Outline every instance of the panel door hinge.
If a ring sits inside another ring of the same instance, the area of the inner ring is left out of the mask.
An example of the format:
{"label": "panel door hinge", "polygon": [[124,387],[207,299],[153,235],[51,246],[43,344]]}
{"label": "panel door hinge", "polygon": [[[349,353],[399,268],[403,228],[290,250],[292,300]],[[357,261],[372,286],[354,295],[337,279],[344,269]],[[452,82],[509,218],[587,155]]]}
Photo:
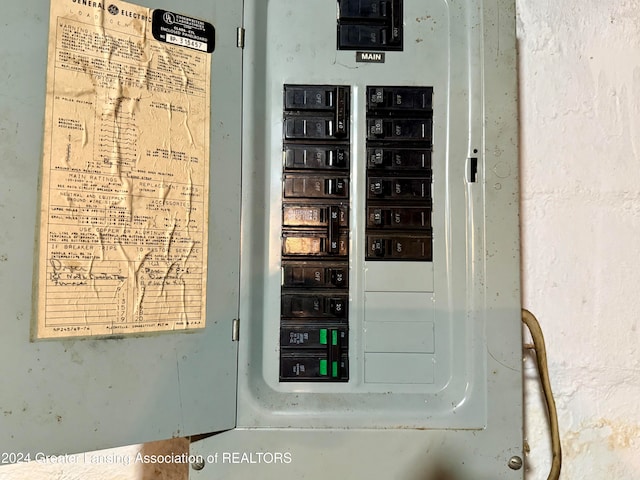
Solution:
{"label": "panel door hinge", "polygon": [[235,318],[237,319],[233,319],[232,326],[232,341],[234,341],[234,342],[239,340],[239,337],[240,319]]}
{"label": "panel door hinge", "polygon": [[237,47],[240,48],[244,48],[245,40],[245,29],[242,27],[238,27],[237,30]]}

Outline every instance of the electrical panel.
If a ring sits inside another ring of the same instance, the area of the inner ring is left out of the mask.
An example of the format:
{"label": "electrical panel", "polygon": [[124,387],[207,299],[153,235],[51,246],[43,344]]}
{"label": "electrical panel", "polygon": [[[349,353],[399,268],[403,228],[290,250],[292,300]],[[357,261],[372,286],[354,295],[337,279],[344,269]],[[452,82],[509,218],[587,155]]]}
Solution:
{"label": "electrical panel", "polygon": [[[139,1],[157,12],[144,19],[128,4],[115,0],[104,10],[97,2],[51,1],[70,5],[68,11],[115,31],[136,20],[162,26],[184,76],[190,75],[182,47],[210,54],[210,138],[208,218],[208,260],[201,271],[206,284],[206,327],[187,333],[176,331],[30,341],[28,313],[32,309],[30,265],[34,232],[38,233],[42,147],[23,131],[40,131],[45,110],[46,32],[41,25],[48,6],[7,7],[8,29],[0,45],[18,78],[4,85],[8,127],[0,131],[12,133],[0,198],[0,216],[9,233],[0,242],[0,296],[12,317],[2,341],[0,372],[17,387],[0,395],[2,448],[64,453],[183,436],[218,433],[193,443],[190,452],[202,459],[190,472],[192,479],[245,478],[428,478],[436,474],[475,479],[522,479],[510,458],[523,456],[520,323],[514,0],[448,2],[444,0],[282,0],[230,2],[197,0],[177,5],[173,0]],[[203,20],[210,39],[180,37],[172,25],[181,17],[186,30]],[[28,43],[32,56],[14,52],[12,39],[24,31],[35,32]],[[260,461],[226,461],[215,452],[246,452]],[[189,139],[195,130],[187,117],[177,129]],[[84,125],[66,119],[59,124],[74,134]],[[163,138],[150,124],[144,134]],[[169,117],[184,113],[168,104]]]}

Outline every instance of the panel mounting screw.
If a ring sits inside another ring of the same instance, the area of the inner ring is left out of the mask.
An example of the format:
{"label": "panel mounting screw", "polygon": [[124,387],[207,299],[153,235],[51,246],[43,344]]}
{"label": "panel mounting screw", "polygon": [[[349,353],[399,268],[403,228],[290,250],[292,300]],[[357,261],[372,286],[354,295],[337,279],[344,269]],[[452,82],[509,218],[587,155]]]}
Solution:
{"label": "panel mounting screw", "polygon": [[190,464],[192,468],[192,469],[198,471],[202,470],[205,466],[205,461],[203,460],[198,460]]}
{"label": "panel mounting screw", "polygon": [[523,465],[523,461],[521,457],[517,456],[514,456],[509,459],[508,465],[510,469],[517,470],[521,469]]}

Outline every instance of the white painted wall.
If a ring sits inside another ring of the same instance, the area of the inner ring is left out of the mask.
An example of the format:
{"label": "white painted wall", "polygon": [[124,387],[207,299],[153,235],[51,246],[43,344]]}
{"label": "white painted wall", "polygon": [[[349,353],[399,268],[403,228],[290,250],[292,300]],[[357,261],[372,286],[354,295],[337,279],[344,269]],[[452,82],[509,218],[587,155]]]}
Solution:
{"label": "white painted wall", "polygon": [[[170,440],[139,445],[135,445],[74,455],[62,455],[51,458],[40,456],[30,463],[0,466],[0,480],[187,480],[189,467],[187,463],[188,441],[179,438]],[[164,459],[160,462],[153,462],[154,457]]]}
{"label": "white painted wall", "polygon": [[[565,458],[562,480],[602,479],[633,480],[640,478],[640,233],[640,0],[517,0],[520,71],[523,276],[523,304],[540,318],[547,340],[552,381],[559,410]],[[546,480],[549,464],[548,431],[533,361],[526,361],[527,416],[527,440],[531,450],[527,460],[527,480]],[[140,479],[137,466],[105,465],[69,468],[28,466],[0,468],[0,480]],[[118,453],[134,456],[139,447],[128,447]]]}
{"label": "white painted wall", "polygon": [[[522,222],[524,305],[537,315],[546,334],[552,381],[558,407],[565,459],[562,480],[604,479],[637,480],[640,476],[640,290],[640,0],[521,0],[517,1],[520,66]],[[550,454],[547,445],[547,429],[532,362],[527,362],[527,440],[531,448],[527,480],[547,479]]]}
{"label": "white painted wall", "polygon": [[91,453],[66,456],[54,459],[40,458],[29,463],[0,466],[0,480],[136,480],[141,479],[142,465],[134,461],[140,450],[140,446],[129,446],[116,449],[105,450]]}

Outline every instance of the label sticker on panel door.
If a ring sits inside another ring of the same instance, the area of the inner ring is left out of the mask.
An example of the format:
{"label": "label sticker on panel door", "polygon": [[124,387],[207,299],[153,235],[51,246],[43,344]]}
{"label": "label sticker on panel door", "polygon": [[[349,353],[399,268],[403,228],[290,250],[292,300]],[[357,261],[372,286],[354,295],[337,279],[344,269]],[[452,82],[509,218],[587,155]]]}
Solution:
{"label": "label sticker on panel door", "polygon": [[361,63],[385,63],[385,52],[362,52],[358,51],[360,52],[356,52],[356,62]]}
{"label": "label sticker on panel door", "polygon": [[160,41],[182,46],[209,53],[213,52],[215,47],[215,29],[211,24],[202,20],[194,18],[168,11],[158,9],[153,11],[152,24],[152,33],[155,39]]}
{"label": "label sticker on panel door", "polygon": [[210,54],[160,42],[148,34],[152,15],[149,9],[114,0],[105,12],[102,2],[75,3],[52,1],[50,25],[39,244],[37,338],[133,334],[204,327],[207,262],[207,232],[209,173],[210,91]]}

